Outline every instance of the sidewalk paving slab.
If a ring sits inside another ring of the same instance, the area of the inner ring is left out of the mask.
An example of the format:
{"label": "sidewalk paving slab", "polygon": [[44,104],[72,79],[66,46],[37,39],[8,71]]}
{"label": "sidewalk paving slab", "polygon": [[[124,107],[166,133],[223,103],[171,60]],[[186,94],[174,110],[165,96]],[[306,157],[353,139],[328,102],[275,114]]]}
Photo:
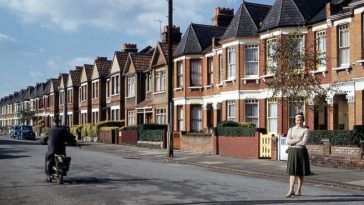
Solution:
{"label": "sidewalk paving slab", "polygon": [[[123,156],[127,158],[134,157],[138,157],[142,158],[168,162],[178,164],[192,165],[207,168],[216,171],[225,172],[248,176],[269,178],[288,181],[288,177],[286,174],[286,161],[273,161],[269,159],[247,159],[227,157],[223,156],[179,151],[175,149],[173,158],[168,158],[166,150],[150,149],[126,145],[121,145],[83,142],[85,149],[104,152],[108,153],[112,153]],[[326,167],[312,166],[311,164],[311,171],[315,174],[305,177],[305,183],[317,186],[324,186],[356,191],[364,191],[364,170],[343,169]]]}

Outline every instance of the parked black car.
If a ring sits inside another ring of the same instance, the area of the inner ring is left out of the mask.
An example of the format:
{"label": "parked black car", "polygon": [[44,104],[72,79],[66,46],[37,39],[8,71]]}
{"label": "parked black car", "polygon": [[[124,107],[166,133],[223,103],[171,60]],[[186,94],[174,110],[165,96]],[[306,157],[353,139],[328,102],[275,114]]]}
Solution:
{"label": "parked black car", "polygon": [[26,125],[21,125],[19,129],[15,132],[15,137],[19,139],[22,139],[35,140],[35,134],[32,129],[32,126]]}
{"label": "parked black car", "polygon": [[9,130],[9,134],[11,138],[15,138],[16,137],[16,133],[20,128],[20,126],[18,125],[13,125],[15,126],[11,126]]}

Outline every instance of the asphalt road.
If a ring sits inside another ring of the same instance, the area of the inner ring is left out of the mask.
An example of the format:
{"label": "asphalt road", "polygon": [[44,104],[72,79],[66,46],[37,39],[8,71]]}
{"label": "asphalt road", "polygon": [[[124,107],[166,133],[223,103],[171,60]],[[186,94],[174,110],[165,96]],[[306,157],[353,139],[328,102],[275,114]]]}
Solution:
{"label": "asphalt road", "polygon": [[340,191],[305,185],[303,189],[303,196],[288,199],[284,198],[288,188],[288,183],[272,180],[247,177],[231,174],[214,172],[200,167],[148,160],[138,157],[120,156],[72,147],[67,148],[68,155],[72,157],[71,167],[63,185],[43,182],[44,176],[44,157],[47,147],[43,145],[39,145],[37,141],[27,141],[13,140],[6,136],[0,136],[0,205],[25,204],[34,204],[38,205],[47,204],[78,204],[82,205],[123,204],[134,204],[159,205],[174,204],[178,205],[201,204],[215,205],[220,204],[346,204],[364,204],[364,194],[360,193]]}

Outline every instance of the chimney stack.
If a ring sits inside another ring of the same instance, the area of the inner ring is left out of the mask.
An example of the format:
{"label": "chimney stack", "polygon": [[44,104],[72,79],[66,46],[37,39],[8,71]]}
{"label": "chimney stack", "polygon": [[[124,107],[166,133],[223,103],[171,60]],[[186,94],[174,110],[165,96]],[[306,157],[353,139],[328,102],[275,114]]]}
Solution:
{"label": "chimney stack", "polygon": [[217,7],[216,9],[215,7],[215,14],[212,18],[212,25],[214,26],[227,27],[232,19],[233,19],[234,15],[234,9],[226,8]]}
{"label": "chimney stack", "polygon": [[107,61],[107,57],[105,57],[97,56],[96,59],[96,61]]}
{"label": "chimney stack", "polygon": [[134,53],[138,52],[137,45],[138,44],[124,43],[122,49],[123,52],[127,52],[130,53],[128,52]]}
{"label": "chimney stack", "polygon": [[[171,34],[172,45],[173,44],[178,44],[180,42],[182,33],[180,31],[180,27],[176,27],[174,24],[172,27]],[[164,25],[164,30],[161,34],[161,41],[164,43],[168,43],[168,25],[166,25],[165,27]]]}

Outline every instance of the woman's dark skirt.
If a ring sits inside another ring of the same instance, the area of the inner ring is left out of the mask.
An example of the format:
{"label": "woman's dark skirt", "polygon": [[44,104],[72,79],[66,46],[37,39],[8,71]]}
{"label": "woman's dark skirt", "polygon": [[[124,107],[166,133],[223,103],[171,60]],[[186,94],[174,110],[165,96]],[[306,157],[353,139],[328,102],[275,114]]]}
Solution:
{"label": "woman's dark skirt", "polygon": [[307,148],[290,147],[288,151],[287,171],[285,172],[289,175],[300,176],[306,176],[311,174],[310,168],[309,157],[308,153]]}

